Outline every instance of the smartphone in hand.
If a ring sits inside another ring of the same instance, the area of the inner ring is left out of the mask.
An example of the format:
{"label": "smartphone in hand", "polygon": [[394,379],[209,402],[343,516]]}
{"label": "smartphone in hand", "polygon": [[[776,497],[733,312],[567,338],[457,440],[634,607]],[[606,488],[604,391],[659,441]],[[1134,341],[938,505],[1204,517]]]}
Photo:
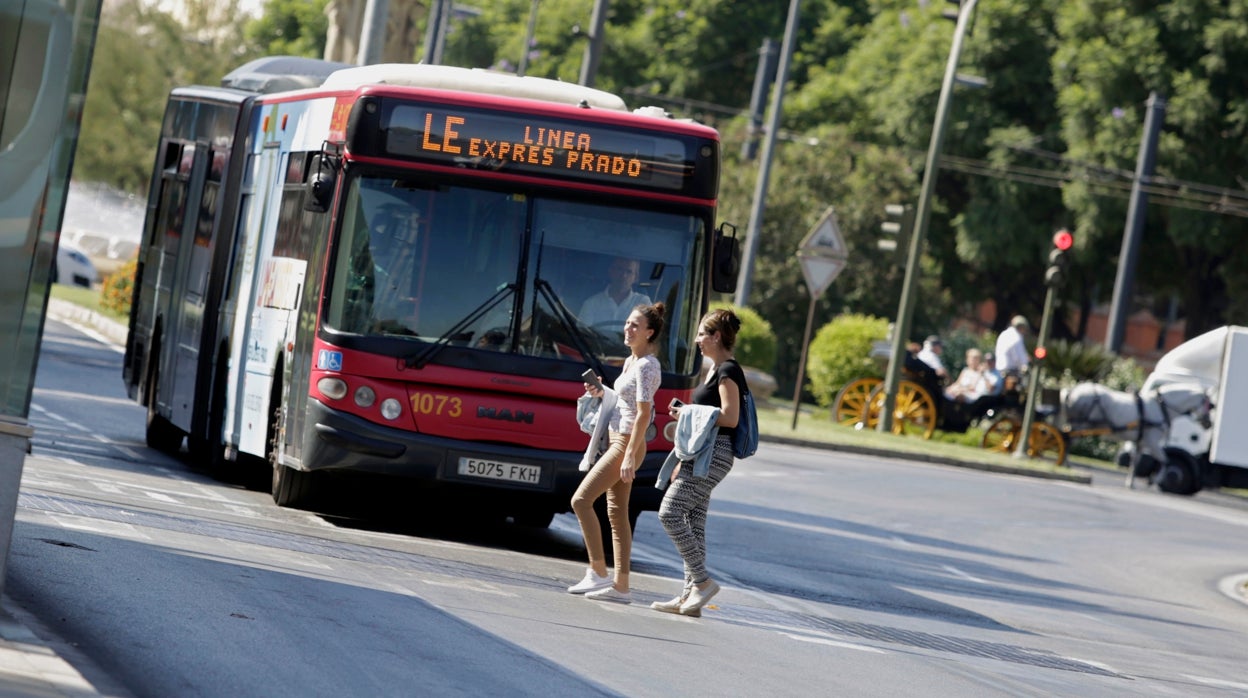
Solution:
{"label": "smartphone in hand", "polygon": [[604,386],[598,378],[593,369],[587,369],[582,375],[584,382],[600,390],[604,390]]}
{"label": "smartphone in hand", "polygon": [[673,398],[669,404],[669,410],[673,409],[677,409],[683,407],[685,403],[677,398]]}

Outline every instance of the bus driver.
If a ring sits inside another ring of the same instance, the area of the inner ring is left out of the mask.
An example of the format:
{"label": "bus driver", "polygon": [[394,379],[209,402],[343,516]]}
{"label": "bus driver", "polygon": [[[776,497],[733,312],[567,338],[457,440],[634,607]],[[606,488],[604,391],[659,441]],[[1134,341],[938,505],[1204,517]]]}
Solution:
{"label": "bus driver", "polygon": [[651,303],[651,298],[632,289],[638,278],[640,264],[638,260],[621,257],[616,257],[611,262],[607,270],[608,284],[604,290],[586,299],[580,309],[578,316],[583,323],[592,327],[602,325],[622,325],[634,308]]}

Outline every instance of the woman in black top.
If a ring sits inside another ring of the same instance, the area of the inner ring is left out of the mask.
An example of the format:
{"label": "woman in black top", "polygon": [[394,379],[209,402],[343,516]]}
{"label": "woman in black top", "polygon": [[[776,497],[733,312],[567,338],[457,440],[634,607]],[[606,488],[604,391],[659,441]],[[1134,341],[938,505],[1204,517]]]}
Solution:
{"label": "woman in black top", "polygon": [[[690,463],[678,466],[666,491],[658,513],[661,522],[684,561],[685,585],[681,595],[669,601],[652,603],[652,609],[698,617],[702,608],[719,590],[719,585],[709,577],[706,567],[705,524],[712,490],[729,472],[734,462],[733,438],[744,394],[747,390],[744,373],[732,355],[741,321],[730,309],[718,309],[705,314],[699,327],[697,342],[702,354],[714,364],[706,381],[693,390],[692,399],[694,404],[719,407],[721,411],[716,423],[719,429],[715,438],[709,472],[705,477],[695,476]],[[679,413],[679,406],[671,405],[668,412],[675,418]]]}

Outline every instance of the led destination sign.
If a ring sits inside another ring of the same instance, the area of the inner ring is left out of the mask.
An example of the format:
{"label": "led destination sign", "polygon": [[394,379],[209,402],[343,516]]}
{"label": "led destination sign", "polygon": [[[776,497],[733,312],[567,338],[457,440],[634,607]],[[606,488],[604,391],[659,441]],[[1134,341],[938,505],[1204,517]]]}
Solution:
{"label": "led destination sign", "polygon": [[[709,139],[647,131],[630,131],[619,127],[534,116],[396,103],[382,119],[385,152],[392,155],[458,166],[587,181],[713,197],[717,165],[715,142]],[[712,174],[699,176],[698,167]],[[705,192],[709,180],[710,194]]]}

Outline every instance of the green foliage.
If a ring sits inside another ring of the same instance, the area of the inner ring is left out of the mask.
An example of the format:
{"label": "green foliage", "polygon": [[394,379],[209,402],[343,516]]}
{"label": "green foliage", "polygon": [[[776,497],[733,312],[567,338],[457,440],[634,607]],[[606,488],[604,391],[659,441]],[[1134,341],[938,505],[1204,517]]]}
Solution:
{"label": "green foliage", "polygon": [[98,32],[74,165],[74,179],[104,183],[133,194],[146,195],[167,96],[175,86],[197,84],[216,85],[227,72],[257,55],[243,38],[243,27],[249,18],[239,11],[239,0],[186,0],[178,5],[183,12],[176,17],[159,4],[136,0],[119,0],[116,4],[105,3]]}
{"label": "green foliage", "polygon": [[817,404],[826,408],[834,402],[837,394],[844,385],[855,379],[870,377],[882,378],[884,365],[872,356],[873,345],[887,339],[889,328],[888,320],[875,317],[853,314],[840,315],[820,329],[811,343],[808,355],[806,370],[810,391]]}
{"label": "green foliage", "polygon": [[99,302],[101,307],[123,317],[128,317],[130,312],[137,266],[137,259],[133,259],[120,266],[117,271],[105,278],[103,283]]}
{"label": "green foliage", "polygon": [[1139,389],[1143,384],[1147,376],[1145,371],[1131,358],[1115,358],[1110,369],[1101,381],[1103,385],[1115,390],[1131,392]]}
{"label": "green foliage", "polygon": [[1044,384],[1049,387],[1068,386],[1087,381],[1100,382],[1109,374],[1117,357],[1102,346],[1077,341],[1055,340],[1046,345],[1047,355],[1044,361]]}
{"label": "green foliage", "polygon": [[329,0],[267,0],[263,15],[246,26],[245,33],[249,43],[263,48],[263,53],[267,55],[288,55],[318,58],[324,57],[327,38],[328,20],[324,10]]}
{"label": "green foliage", "polygon": [[710,310],[724,308],[732,310],[741,321],[741,327],[737,335],[734,354],[740,364],[766,371],[773,371],[776,355],[776,337],[769,322],[752,309],[735,306],[725,303],[710,303]]}

